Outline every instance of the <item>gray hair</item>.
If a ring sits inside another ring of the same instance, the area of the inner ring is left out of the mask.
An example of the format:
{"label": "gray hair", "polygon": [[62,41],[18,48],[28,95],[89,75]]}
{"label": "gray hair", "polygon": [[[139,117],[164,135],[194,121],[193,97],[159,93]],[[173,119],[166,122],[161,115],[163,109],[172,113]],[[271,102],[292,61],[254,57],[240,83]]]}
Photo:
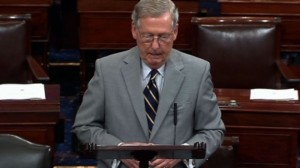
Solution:
{"label": "gray hair", "polygon": [[138,27],[140,26],[139,19],[145,17],[158,17],[162,15],[167,12],[169,12],[171,15],[173,21],[172,25],[174,29],[178,23],[179,17],[178,10],[175,5],[171,0],[140,0],[135,6],[131,16],[132,21],[135,26]]}

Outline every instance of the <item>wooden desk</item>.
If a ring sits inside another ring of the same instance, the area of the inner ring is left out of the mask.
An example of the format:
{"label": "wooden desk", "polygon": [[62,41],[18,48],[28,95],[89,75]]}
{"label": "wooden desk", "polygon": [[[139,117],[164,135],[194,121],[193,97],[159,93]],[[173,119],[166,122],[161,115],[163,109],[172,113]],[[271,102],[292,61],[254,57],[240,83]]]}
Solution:
{"label": "wooden desk", "polygon": [[15,134],[27,139],[36,143],[50,145],[52,150],[56,149],[55,148],[55,134],[54,130],[55,126],[59,119],[60,113],[60,89],[58,85],[45,85],[46,100],[4,100],[0,101],[0,133],[6,133]]}
{"label": "wooden desk", "polygon": [[221,15],[226,16],[277,16],[282,18],[282,27],[281,25],[282,34],[281,47],[282,51],[300,51],[300,34],[299,30],[300,22],[300,0],[219,0],[220,6],[221,12],[220,10]]}
{"label": "wooden desk", "polygon": [[[297,160],[298,138],[300,127],[300,101],[253,101],[249,99],[250,91],[248,90],[220,89],[215,89],[222,113],[222,117],[227,129],[226,136],[239,136],[239,141],[240,139],[238,157],[239,155],[238,165],[243,168],[250,167],[287,168],[297,168]],[[225,106],[231,100],[236,100],[240,106],[235,107]]]}

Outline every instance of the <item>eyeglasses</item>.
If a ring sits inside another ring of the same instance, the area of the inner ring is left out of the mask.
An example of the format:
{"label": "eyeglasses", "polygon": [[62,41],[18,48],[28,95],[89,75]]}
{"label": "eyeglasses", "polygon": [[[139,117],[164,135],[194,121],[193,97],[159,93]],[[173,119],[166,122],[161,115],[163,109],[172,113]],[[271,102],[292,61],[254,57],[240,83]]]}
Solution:
{"label": "eyeglasses", "polygon": [[154,36],[153,34],[147,33],[140,33],[139,31],[141,42],[148,44],[149,43],[151,43],[155,40],[153,39],[157,39],[159,44],[169,44],[173,39],[173,35],[171,33],[158,35],[159,36]]}

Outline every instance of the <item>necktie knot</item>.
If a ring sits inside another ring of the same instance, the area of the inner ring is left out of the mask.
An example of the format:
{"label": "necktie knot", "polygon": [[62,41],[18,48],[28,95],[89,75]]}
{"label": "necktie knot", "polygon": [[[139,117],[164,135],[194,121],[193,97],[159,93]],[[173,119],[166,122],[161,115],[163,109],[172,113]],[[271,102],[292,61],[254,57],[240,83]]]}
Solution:
{"label": "necktie knot", "polygon": [[156,69],[152,69],[150,73],[151,76],[150,77],[151,80],[154,80],[158,74],[158,71]]}

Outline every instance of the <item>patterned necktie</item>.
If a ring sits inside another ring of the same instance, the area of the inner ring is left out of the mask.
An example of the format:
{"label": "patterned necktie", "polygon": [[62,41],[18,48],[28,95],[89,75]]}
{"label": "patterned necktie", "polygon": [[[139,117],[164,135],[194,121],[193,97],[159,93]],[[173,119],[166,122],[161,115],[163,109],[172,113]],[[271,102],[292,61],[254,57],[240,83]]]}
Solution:
{"label": "patterned necktie", "polygon": [[147,85],[144,90],[144,95],[145,107],[146,111],[147,119],[149,130],[149,134],[151,134],[152,129],[154,122],[157,110],[159,100],[159,96],[158,89],[156,84],[155,79],[158,73],[159,72],[155,69],[154,69],[150,72],[151,75],[150,79]]}

